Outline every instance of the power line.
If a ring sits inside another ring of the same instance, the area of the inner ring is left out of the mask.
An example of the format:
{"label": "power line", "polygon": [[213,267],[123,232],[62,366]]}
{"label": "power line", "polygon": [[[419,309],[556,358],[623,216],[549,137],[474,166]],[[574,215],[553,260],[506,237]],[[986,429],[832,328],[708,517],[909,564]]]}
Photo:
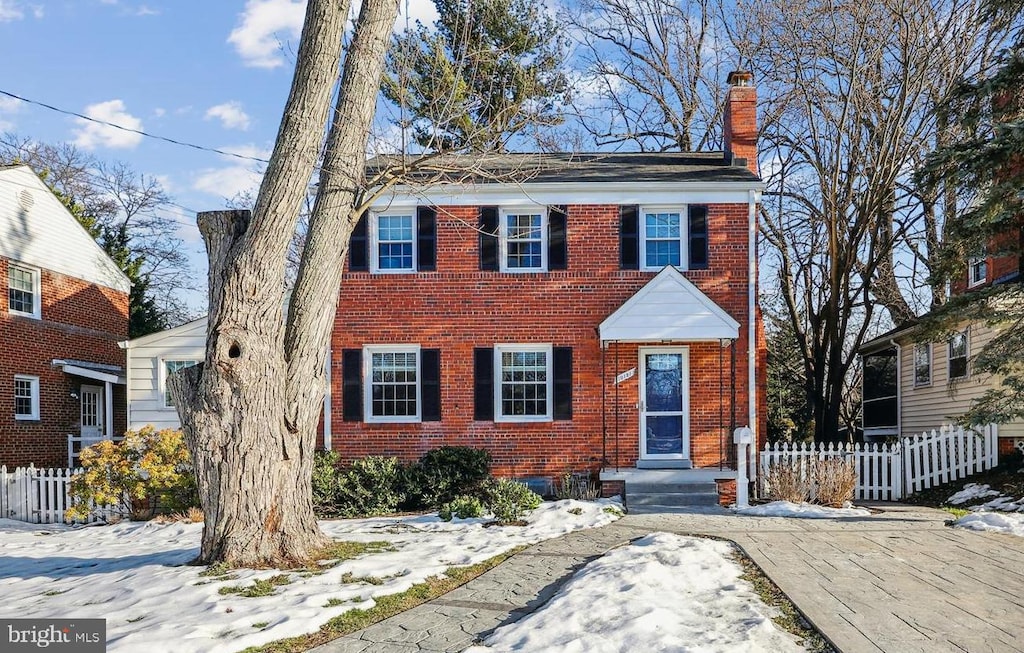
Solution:
{"label": "power line", "polygon": [[7,91],[0,89],[0,94],[30,104],[42,107],[56,112],[127,132],[162,141],[176,145],[236,158],[265,164],[270,162],[266,159],[199,145],[145,132],[87,116],[73,111],[65,110],[43,102],[29,99]]}

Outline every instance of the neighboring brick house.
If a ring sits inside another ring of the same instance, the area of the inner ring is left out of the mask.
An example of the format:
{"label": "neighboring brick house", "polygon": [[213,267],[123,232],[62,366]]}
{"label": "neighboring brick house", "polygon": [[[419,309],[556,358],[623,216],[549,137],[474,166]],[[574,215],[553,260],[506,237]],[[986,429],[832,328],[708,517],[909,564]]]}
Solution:
{"label": "neighboring brick house", "polygon": [[495,474],[522,478],[552,478],[566,471],[590,471],[619,482],[627,470],[710,468],[708,479],[733,477],[732,428],[750,424],[764,442],[764,344],[756,297],[756,216],[761,184],[757,174],[755,92],[746,73],[733,74],[726,112],[726,152],[682,153],[509,154],[476,158],[472,180],[400,187],[380,198],[354,232],[332,339],[330,406],[324,440],[347,460],[371,454],[397,455],[409,461],[441,445],[466,445],[490,450]]}
{"label": "neighboring brick house", "polygon": [[6,290],[0,303],[0,421],[0,465],[15,466],[64,467],[69,464],[69,438],[108,439],[123,432],[125,425],[124,354],[117,344],[128,334],[128,294],[131,283],[39,178],[28,166],[0,166],[0,283]]}

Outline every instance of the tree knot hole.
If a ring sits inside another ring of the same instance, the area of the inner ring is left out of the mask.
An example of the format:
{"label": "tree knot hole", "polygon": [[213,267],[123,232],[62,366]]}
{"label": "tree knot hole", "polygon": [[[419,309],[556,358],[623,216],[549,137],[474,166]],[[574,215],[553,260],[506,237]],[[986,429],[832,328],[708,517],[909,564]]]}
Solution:
{"label": "tree knot hole", "polygon": [[228,352],[228,357],[234,359],[239,358],[241,354],[241,350],[240,346],[237,342],[233,342],[230,346]]}

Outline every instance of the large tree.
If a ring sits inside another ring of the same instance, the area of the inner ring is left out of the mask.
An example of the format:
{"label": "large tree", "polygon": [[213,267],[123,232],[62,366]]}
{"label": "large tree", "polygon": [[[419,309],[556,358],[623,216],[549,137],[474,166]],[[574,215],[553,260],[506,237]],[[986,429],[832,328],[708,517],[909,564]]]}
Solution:
{"label": "large tree", "polygon": [[[312,460],[325,385],[325,359],[339,294],[341,273],[349,237],[366,201],[365,153],[383,69],[385,54],[400,0],[363,0],[348,46],[342,47],[349,9],[349,0],[309,0],[291,87],[278,136],[252,211],[223,211],[200,214],[198,223],[209,254],[209,322],[204,363],[171,376],[170,384],[194,463],[205,520],[199,561],[257,566],[306,562],[327,540],[318,527],[313,511],[311,488]],[[285,309],[286,256],[314,168],[319,162],[319,181],[294,289]]]}
{"label": "large tree", "polygon": [[[940,107],[942,118],[959,127],[959,136],[931,155],[920,177],[929,188],[950,188],[967,202],[964,211],[948,217],[947,236],[936,271],[938,278],[964,279],[968,260],[983,252],[992,257],[1024,256],[1024,89],[1024,3],[1019,0],[990,0],[986,19],[995,23],[1009,23],[1013,35],[1011,43],[988,65],[972,72]],[[958,325],[965,319],[985,322],[999,330],[972,361],[973,372],[995,375],[1001,382],[985,392],[962,418],[964,424],[1003,423],[1024,417],[1024,282],[1018,278],[1011,283],[999,284],[983,290],[959,295],[931,316],[925,327],[933,334]]]}
{"label": "large tree", "polygon": [[[562,103],[567,99],[568,83],[562,69],[566,46],[555,18],[547,13],[545,4],[537,0],[433,0],[440,16],[431,28],[421,24],[396,36],[387,61],[387,73],[383,87],[385,96],[398,108],[397,123],[401,129],[411,129],[418,145],[428,151],[469,150],[480,152],[506,150],[509,139],[530,130],[542,129],[562,123]],[[544,138],[536,134],[525,134],[536,141]]]}

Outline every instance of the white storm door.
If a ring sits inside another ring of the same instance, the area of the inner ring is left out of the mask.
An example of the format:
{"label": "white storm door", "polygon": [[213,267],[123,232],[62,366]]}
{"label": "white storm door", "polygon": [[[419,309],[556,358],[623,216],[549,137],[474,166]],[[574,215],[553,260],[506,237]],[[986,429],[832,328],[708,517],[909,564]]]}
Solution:
{"label": "white storm door", "polygon": [[689,425],[689,384],[688,351],[685,347],[640,348],[640,457],[651,460],[685,460],[690,458]]}
{"label": "white storm door", "polygon": [[102,439],[104,435],[104,420],[105,414],[104,405],[103,388],[98,386],[91,386],[83,385],[80,389],[81,417],[81,437],[96,440]]}

